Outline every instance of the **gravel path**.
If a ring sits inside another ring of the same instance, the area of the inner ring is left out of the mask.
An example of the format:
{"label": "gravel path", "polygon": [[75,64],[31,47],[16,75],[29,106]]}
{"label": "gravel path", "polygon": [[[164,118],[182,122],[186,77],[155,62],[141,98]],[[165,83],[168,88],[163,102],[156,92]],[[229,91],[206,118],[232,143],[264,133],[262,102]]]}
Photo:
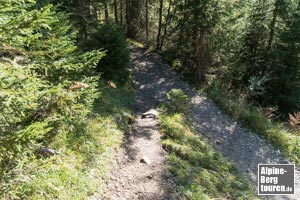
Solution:
{"label": "gravel path", "polygon": [[[135,85],[139,88],[135,95],[135,101],[134,108],[136,119],[133,125],[131,132],[127,134],[125,148],[118,154],[116,166],[113,171],[111,180],[108,184],[108,190],[101,199],[112,200],[166,200],[181,199],[173,179],[167,165],[166,158],[167,154],[160,143],[161,135],[158,130],[158,121],[155,116],[144,116],[143,114],[149,111],[155,114],[157,113],[155,109],[158,102],[158,100],[153,97],[154,93],[157,88],[149,92],[146,88],[143,90],[144,83],[137,81]],[[140,56],[141,56],[139,52],[132,53],[132,57],[136,79],[143,75],[138,72],[140,65],[134,61]]]}
{"label": "gravel path", "polygon": [[[191,88],[186,82],[182,81],[170,67],[162,62],[157,55],[135,48],[131,47],[132,62],[134,67],[134,77],[137,87],[135,110],[138,117],[134,126],[133,132],[128,136],[128,143],[123,153],[118,157],[119,163],[114,173],[113,181],[109,184],[108,199],[181,199],[175,189],[175,185],[167,169],[168,167],[165,161],[166,154],[159,143],[160,139],[160,134],[157,130],[157,120],[152,118],[140,119],[141,114],[151,109],[156,109],[159,102],[164,100],[167,92],[174,88],[180,88],[190,97],[192,104],[192,113],[194,125],[203,136],[207,138],[216,149],[233,162],[240,171],[249,178],[255,187],[257,187],[257,163],[288,163],[288,161],[281,156],[279,151],[255,134],[245,129],[239,124],[223,113],[214,103]],[[300,199],[300,173],[298,168],[296,168],[296,194],[288,196],[261,196],[265,199]],[[151,161],[150,166],[139,161],[144,155]]]}

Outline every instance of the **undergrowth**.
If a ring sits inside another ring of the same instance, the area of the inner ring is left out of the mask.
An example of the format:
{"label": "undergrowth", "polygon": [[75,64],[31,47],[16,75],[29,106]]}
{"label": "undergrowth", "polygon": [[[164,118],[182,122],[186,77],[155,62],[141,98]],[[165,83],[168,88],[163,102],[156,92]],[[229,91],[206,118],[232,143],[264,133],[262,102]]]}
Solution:
{"label": "undergrowth", "polygon": [[[185,199],[211,199],[215,198],[220,199],[256,199],[255,198],[250,182],[240,175],[234,166],[225,158],[211,147],[206,140],[201,137],[193,128],[184,107],[177,109],[172,108],[172,102],[182,102],[186,97],[182,91],[172,89],[168,96],[169,98],[167,105],[162,105],[162,112],[160,116],[160,128],[163,134],[163,139],[162,143],[164,148],[169,152],[168,159],[171,166],[171,171],[177,180],[179,191],[184,195]],[[178,95],[171,95],[175,93]]]}
{"label": "undergrowth", "polygon": [[107,21],[107,22],[99,25],[95,28],[95,32],[91,35],[90,40],[87,44],[87,49],[91,50],[95,50],[100,48],[105,50],[105,55],[98,63],[96,69],[98,72],[102,73],[101,78],[104,78],[108,80],[113,80],[116,84],[121,85],[125,84],[129,78],[130,74],[128,69],[128,65],[130,60],[130,55],[128,47],[128,43],[125,36],[125,31],[124,27],[120,26],[116,23],[112,21]]}
{"label": "undergrowth", "polygon": [[256,106],[252,105],[247,102],[246,98],[241,95],[241,92],[238,92],[229,90],[227,86],[218,81],[206,87],[204,90],[209,97],[226,113],[232,116],[243,124],[243,125],[257,133],[266,139],[276,147],[280,149],[283,154],[292,161],[299,163],[300,155],[300,140],[299,135],[293,133],[283,124],[279,122],[275,122],[265,116],[263,110]]}
{"label": "undergrowth", "polygon": [[133,97],[132,87],[129,85],[119,88],[113,88],[108,84],[101,82],[99,88],[100,96],[95,102],[86,121],[85,125],[73,132],[65,132],[58,134],[50,140],[48,145],[52,148],[60,151],[62,155],[57,155],[50,157],[39,157],[33,156],[19,162],[19,167],[16,169],[11,177],[6,177],[7,180],[2,183],[0,197],[2,199],[87,199],[96,192],[99,194],[105,190],[105,179],[109,177],[110,166],[114,153],[115,148],[117,148],[121,145],[124,134],[128,127],[127,124],[128,120],[131,116],[131,104]]}
{"label": "undergrowth", "polygon": [[[211,81],[202,88],[201,87],[201,92],[204,92],[210,98],[227,114],[233,117],[244,125],[244,126],[258,134],[264,138],[276,147],[290,160],[299,164],[300,162],[300,143],[299,130],[293,132],[288,126],[282,122],[273,120],[265,115],[263,109],[259,106],[250,104],[247,100],[245,96],[242,91],[235,91],[230,89],[227,84],[223,83],[220,79]],[[163,59],[169,63],[177,72],[183,79],[188,81],[191,85],[194,81],[190,78],[192,77],[190,73],[185,72],[182,64],[176,65],[176,55],[173,55],[167,52],[168,53],[162,54]]]}

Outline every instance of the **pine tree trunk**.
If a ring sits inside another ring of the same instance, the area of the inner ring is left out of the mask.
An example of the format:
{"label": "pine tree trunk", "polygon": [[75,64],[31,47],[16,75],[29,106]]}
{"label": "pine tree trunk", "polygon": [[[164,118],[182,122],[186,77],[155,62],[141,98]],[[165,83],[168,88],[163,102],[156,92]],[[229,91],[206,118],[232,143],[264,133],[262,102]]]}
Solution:
{"label": "pine tree trunk", "polygon": [[172,0],[169,0],[169,3],[167,12],[166,21],[164,25],[164,28],[163,33],[161,38],[160,47],[160,51],[162,48],[164,43],[164,39],[165,39],[167,33],[167,29],[171,21],[171,15],[170,11],[171,13],[171,8]]}
{"label": "pine tree trunk", "polygon": [[130,18],[129,7],[130,1],[128,0],[126,0],[126,24],[127,28],[126,26],[127,30],[127,37],[130,38],[131,34],[131,23]]}
{"label": "pine tree trunk", "polygon": [[275,8],[273,12],[273,16],[270,26],[270,31],[268,43],[268,48],[266,49],[270,50],[272,45],[273,39],[274,38],[275,26],[277,18],[278,13],[279,1],[280,0],[276,0],[275,4]]}
{"label": "pine tree trunk", "polygon": [[163,4],[163,0],[160,0],[159,15],[159,23],[158,28],[157,39],[157,43],[156,50],[158,51],[162,50],[160,48],[161,34],[162,18]]}
{"label": "pine tree trunk", "polygon": [[79,40],[78,45],[79,43],[79,48],[83,48],[87,40],[88,32],[86,22],[85,24],[86,19],[86,15],[84,7],[84,4],[79,0],[75,1],[76,8],[76,16],[81,23],[80,22],[79,35]]}
{"label": "pine tree trunk", "polygon": [[193,14],[193,19],[194,23],[193,28],[193,38],[192,47],[194,51],[194,61],[196,66],[195,77],[195,82],[197,86],[201,86],[205,81],[205,70],[207,62],[206,54],[205,35],[205,30],[202,26],[202,23],[200,18],[200,14],[202,13],[206,13],[206,9],[205,6],[200,6],[201,3],[200,0],[195,0],[194,2],[196,6],[194,7]]}
{"label": "pine tree trunk", "polygon": [[104,4],[105,18],[106,23],[107,22],[109,17],[108,10],[107,0],[106,2],[105,0]]}
{"label": "pine tree trunk", "polygon": [[196,50],[196,69],[195,78],[195,82],[197,86],[201,86],[205,81],[206,64],[207,64],[206,52],[205,35],[205,30],[200,30],[199,33]]}
{"label": "pine tree trunk", "polygon": [[114,14],[115,20],[118,24],[118,9],[117,11],[118,7],[117,4],[117,0],[114,0]]}
{"label": "pine tree trunk", "polygon": [[138,35],[139,29],[142,27],[139,27],[140,15],[140,10],[141,10],[140,6],[141,1],[139,0],[126,0],[126,8],[127,30],[127,37],[135,40],[138,39]]}
{"label": "pine tree trunk", "polygon": [[[180,27],[179,35],[178,40],[177,46],[180,47],[182,46],[184,38],[184,29],[183,29]],[[184,3],[182,12],[183,14],[183,22],[186,22],[187,17],[187,13],[185,7],[186,9],[187,0],[185,0]]]}
{"label": "pine tree trunk", "polygon": [[200,0],[196,0],[194,1],[195,5],[193,9],[193,17],[192,32],[192,36],[191,49],[193,49],[194,61],[196,63],[197,63],[198,53],[197,53],[199,42],[198,44],[199,32],[200,28],[199,27],[201,24],[199,17],[200,17],[200,7],[199,9]]}
{"label": "pine tree trunk", "polygon": [[120,24],[123,25],[123,0],[118,1],[120,2]]}
{"label": "pine tree trunk", "polygon": [[146,11],[145,15],[146,19],[145,25],[146,31],[146,36],[148,42],[149,39],[149,16],[148,11],[149,13],[148,6],[148,0],[146,0],[145,3],[145,7]]}

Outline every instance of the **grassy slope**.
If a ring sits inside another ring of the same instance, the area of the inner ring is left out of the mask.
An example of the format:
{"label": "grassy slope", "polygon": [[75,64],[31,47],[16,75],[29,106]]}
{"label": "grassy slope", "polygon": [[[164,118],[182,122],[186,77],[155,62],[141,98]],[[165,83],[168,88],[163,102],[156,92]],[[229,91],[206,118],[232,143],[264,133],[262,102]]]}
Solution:
{"label": "grassy slope", "polygon": [[54,149],[59,149],[63,154],[48,158],[32,159],[24,162],[24,166],[21,171],[17,172],[17,177],[13,179],[11,183],[12,187],[3,195],[2,199],[10,199],[8,198],[18,199],[86,199],[96,191],[101,193],[103,189],[105,179],[108,175],[110,168],[110,163],[115,149],[121,145],[124,134],[127,128],[127,121],[130,116],[131,103],[133,98],[133,91],[131,86],[120,88],[113,88],[106,84],[102,83],[99,85],[101,95],[95,104],[90,116],[87,120],[87,125],[77,132],[73,132],[66,134],[59,134],[54,137],[50,146]]}
{"label": "grassy slope", "polygon": [[161,130],[164,135],[163,144],[164,148],[169,152],[168,159],[171,166],[171,171],[177,179],[177,182],[180,192],[188,199],[202,200],[215,198],[220,199],[255,199],[254,193],[252,188],[250,182],[240,175],[232,164],[220,154],[213,150],[206,140],[199,136],[195,130],[192,127],[187,114],[170,112],[166,110],[160,114],[160,123]]}
{"label": "grassy slope", "polygon": [[264,116],[262,109],[256,106],[251,105],[241,96],[239,92],[231,91],[224,85],[217,82],[204,90],[211,99],[226,113],[232,116],[236,119],[240,121],[243,125],[257,133],[266,139],[275,146],[280,149],[283,154],[292,161],[299,163],[300,161],[300,139],[299,135],[293,133],[286,127],[282,123],[274,122]]}

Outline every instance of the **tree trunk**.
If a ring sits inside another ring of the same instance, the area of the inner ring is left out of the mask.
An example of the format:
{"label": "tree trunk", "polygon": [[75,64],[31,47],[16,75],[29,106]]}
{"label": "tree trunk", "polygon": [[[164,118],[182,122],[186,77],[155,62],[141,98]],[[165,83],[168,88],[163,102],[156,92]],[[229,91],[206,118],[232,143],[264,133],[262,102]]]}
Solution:
{"label": "tree trunk", "polygon": [[123,25],[123,0],[118,1],[120,2],[120,24]]}
{"label": "tree trunk", "polygon": [[199,27],[201,24],[200,19],[200,15],[201,11],[199,6],[200,2],[200,0],[195,0],[194,3],[195,3],[195,7],[193,9],[193,15],[192,34],[191,49],[193,49],[194,62],[197,64],[197,60],[198,54],[197,52],[199,43],[198,44],[199,33],[200,27]]}
{"label": "tree trunk", "polygon": [[157,39],[157,43],[156,50],[159,51],[161,50],[160,47],[161,34],[162,18],[163,4],[163,0],[160,0],[159,15],[159,23],[158,28]]}
{"label": "tree trunk", "polygon": [[108,8],[107,1],[104,1],[104,5],[105,17],[105,21],[107,22],[109,17]]}
{"label": "tree trunk", "polygon": [[118,7],[117,4],[117,0],[114,0],[114,15],[116,23],[118,23],[118,9],[117,11]]}
{"label": "tree trunk", "polygon": [[138,34],[139,30],[141,27],[139,27],[140,15],[140,6],[141,1],[139,0],[126,0],[126,6],[127,30],[127,37],[135,40],[138,38]]}
{"label": "tree trunk", "polygon": [[205,77],[207,61],[206,54],[205,34],[205,30],[200,30],[198,39],[197,43],[196,54],[196,67],[195,78],[195,82],[197,86],[201,86],[205,81]]}
{"label": "tree trunk", "polygon": [[205,74],[207,62],[206,53],[205,34],[206,32],[204,27],[202,27],[202,23],[200,18],[200,14],[202,13],[206,13],[206,7],[202,5],[201,7],[201,1],[199,0],[195,0],[194,2],[196,5],[193,10],[193,34],[192,47],[194,51],[194,61],[196,66],[195,75],[195,83],[197,86],[201,86],[205,81]]}
{"label": "tree trunk", "polygon": [[79,30],[79,39],[78,44],[80,49],[84,48],[84,46],[87,40],[88,34],[88,29],[86,21],[86,15],[84,7],[84,4],[79,0],[78,0],[74,2],[77,8],[75,12],[76,13],[76,17],[78,21],[83,21],[84,23],[80,23]]}
{"label": "tree trunk", "polygon": [[164,43],[164,39],[165,39],[167,33],[167,29],[171,21],[171,15],[170,11],[171,13],[171,8],[172,0],[169,0],[169,3],[167,12],[166,21],[164,25],[164,28],[163,33],[161,38],[160,47],[160,51],[162,48]]}
{"label": "tree trunk", "polygon": [[[178,40],[177,45],[179,47],[181,47],[183,43],[184,37],[184,32],[185,30],[181,27],[183,27],[182,23],[179,27],[180,28]],[[185,7],[186,9],[187,0],[185,0],[184,3],[182,12],[183,14],[183,20],[182,20],[184,24],[187,20],[187,13]]]}
{"label": "tree trunk", "polygon": [[131,34],[131,26],[130,22],[131,24],[130,19],[129,7],[130,1],[128,0],[126,0],[126,23],[127,33],[127,37],[130,38]]}
{"label": "tree trunk", "polygon": [[274,38],[275,26],[277,18],[279,6],[279,0],[276,0],[275,4],[275,8],[273,12],[273,16],[270,26],[270,31],[268,43],[268,48],[267,48],[269,51],[272,45],[273,39]]}
{"label": "tree trunk", "polygon": [[149,39],[149,17],[148,10],[149,12],[148,7],[148,0],[145,0],[145,7],[146,11],[145,16],[146,14],[145,18],[146,16],[146,23],[145,21],[146,25],[145,24],[146,32],[147,43]]}

